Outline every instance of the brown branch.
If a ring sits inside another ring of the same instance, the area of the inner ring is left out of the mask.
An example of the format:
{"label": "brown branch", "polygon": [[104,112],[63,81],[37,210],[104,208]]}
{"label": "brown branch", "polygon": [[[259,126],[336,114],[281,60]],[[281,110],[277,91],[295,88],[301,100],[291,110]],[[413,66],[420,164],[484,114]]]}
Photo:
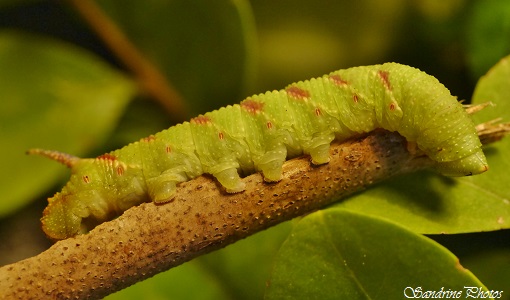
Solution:
{"label": "brown branch", "polygon": [[159,69],[140,52],[137,48],[124,34],[118,27],[101,9],[93,0],[67,0],[76,10],[103,41],[106,45],[135,76],[140,85],[152,98],[160,103],[167,111],[172,119],[176,122],[183,122],[187,115],[184,103],[180,94],[166,79]]}
{"label": "brown branch", "polygon": [[48,298],[67,299],[100,298],[206,253],[213,251],[274,225],[328,205],[366,187],[399,174],[409,173],[429,166],[434,163],[425,156],[415,157],[406,150],[407,143],[399,134],[382,131],[376,131],[363,138],[331,146],[331,162],[321,166],[312,166],[307,157],[290,160],[284,165],[282,182],[266,184],[259,173],[245,177],[247,191],[237,194],[226,194],[211,177],[203,176],[179,185],[177,198],[172,202],[158,206],[150,202],[130,209],[117,219],[101,224],[89,233],[55,243],[50,249],[34,257],[0,268],[0,290],[6,299],[44,299]]}
{"label": "brown branch", "polygon": [[490,144],[496,142],[500,140],[510,133],[510,123],[498,123],[502,120],[497,119],[496,120],[492,120],[485,123],[480,124],[476,126],[480,140],[485,145]]}

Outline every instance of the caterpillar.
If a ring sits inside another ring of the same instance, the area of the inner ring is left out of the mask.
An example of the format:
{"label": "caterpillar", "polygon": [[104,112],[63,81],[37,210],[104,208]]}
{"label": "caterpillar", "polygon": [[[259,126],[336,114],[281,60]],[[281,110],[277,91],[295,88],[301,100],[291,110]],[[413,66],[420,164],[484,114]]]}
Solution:
{"label": "caterpillar", "polygon": [[104,221],[135,205],[151,200],[158,204],[172,201],[178,184],[205,173],[212,174],[228,193],[242,192],[246,187],[240,175],[261,172],[267,182],[280,181],[284,160],[304,154],[309,155],[313,164],[319,165],[329,162],[329,145],[334,139],[341,140],[379,128],[397,132],[413,143],[435,162],[435,168],[442,174],[449,176],[461,176],[481,173],[489,169],[474,125],[462,106],[437,79],[417,69],[395,63],[388,63],[380,65],[365,66],[336,71],[324,76],[291,84],[284,89],[248,97],[240,103],[204,114],[119,149],[95,158],[81,158],[55,151],[32,149],[28,153],[44,155],[73,169],[70,179],[62,190],[49,199],[41,220],[44,233],[53,240],[64,239],[85,232],[87,220]]}

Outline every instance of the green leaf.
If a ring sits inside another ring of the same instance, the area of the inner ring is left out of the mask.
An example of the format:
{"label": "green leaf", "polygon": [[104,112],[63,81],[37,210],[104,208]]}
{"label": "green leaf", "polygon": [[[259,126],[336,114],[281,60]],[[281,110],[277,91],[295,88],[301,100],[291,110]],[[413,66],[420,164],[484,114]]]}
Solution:
{"label": "green leaf", "polygon": [[197,299],[228,299],[228,295],[223,292],[221,282],[218,282],[214,275],[206,272],[199,264],[194,261],[162,273],[155,276],[148,280],[143,281],[109,296],[103,299],[111,300],[120,299],[125,300],[134,299],[132,300],[147,299],[178,299],[183,300],[188,299],[192,300]]}
{"label": "green leaf", "polygon": [[285,222],[262,232],[256,234],[227,247],[227,248],[212,253],[198,259],[206,267],[221,281],[224,288],[233,299],[254,300],[262,299],[267,280],[270,276],[273,259],[281,245],[291,231],[291,226],[293,222]]}
{"label": "green leaf", "polygon": [[[493,249],[485,251],[466,257],[463,261],[465,266],[469,268],[481,281],[485,283],[487,287],[493,290],[497,290],[510,291],[510,249]],[[508,295],[506,295],[507,299]]]}
{"label": "green leaf", "polygon": [[488,102],[492,102],[495,106],[493,108],[489,107],[481,111],[476,113],[473,117],[476,123],[484,122],[498,118],[503,118],[504,122],[510,122],[510,101],[509,97],[510,93],[510,55],[503,58],[495,65],[483,76],[479,80],[473,94],[472,103],[475,104],[480,104]]}
{"label": "green leaf", "polygon": [[192,115],[209,111],[239,101],[245,96],[254,76],[254,63],[255,47],[254,22],[248,2],[244,0],[229,1],[225,0],[195,1],[180,0],[168,1],[127,1],[106,0],[98,2],[129,38],[165,75],[184,97]]}
{"label": "green leaf", "polygon": [[510,2],[506,0],[491,0],[489,1],[477,1],[473,2],[472,12],[468,19],[466,31],[467,41],[467,56],[472,75],[475,79],[481,76],[502,57],[510,53]]}
{"label": "green leaf", "polygon": [[421,287],[423,291],[436,291],[445,290],[460,291],[466,296],[465,286],[483,287],[482,283],[473,276],[471,272],[462,267],[456,257],[443,247],[427,238],[385,221],[338,209],[315,212],[300,221],[280,250],[266,294],[267,299],[404,299],[404,293],[411,294],[410,288],[415,289]]}
{"label": "green leaf", "polygon": [[101,60],[89,53],[62,42],[14,31],[2,31],[0,35],[0,99],[0,135],[3,145],[0,155],[0,187],[3,192],[3,196],[0,202],[0,217],[12,212],[43,192],[58,180],[58,175],[64,171],[65,167],[41,157],[29,157],[24,154],[30,148],[54,149],[80,156],[100,145],[111,132],[124,108],[135,92],[133,84],[123,76]]}
{"label": "green leaf", "polygon": [[[400,43],[405,36],[400,29],[404,24],[407,5],[405,0],[359,0],[355,1],[265,0],[251,1],[255,13],[260,44],[260,73],[259,80],[262,91],[281,88],[292,82],[322,75],[343,67],[370,64],[376,62],[384,62],[388,57],[391,51]],[[408,42],[405,49],[409,48]]]}
{"label": "green leaf", "polygon": [[506,175],[499,175],[491,171],[491,172],[468,178],[448,178],[429,172],[421,172],[395,178],[348,199],[335,206],[367,215],[379,217],[396,223],[413,231],[426,234],[455,233],[473,232],[497,230],[503,228],[510,228],[510,204],[507,196],[507,192],[485,187],[482,182],[490,181],[499,176],[508,179]]}
{"label": "green leaf", "polygon": [[[337,205],[343,208],[393,221],[414,231],[428,234],[473,232],[497,230],[510,227],[510,188],[507,183],[510,179],[510,160],[507,154],[510,148],[510,138],[507,138],[485,149],[490,168],[488,172],[477,176],[458,178],[448,178],[426,172],[408,175],[391,180],[379,186],[352,197]],[[480,123],[499,118],[506,122],[510,121],[510,102],[507,97],[510,93],[510,57],[506,57],[479,81],[473,97],[473,104],[491,101],[497,106],[488,108],[474,115],[475,123]]]}

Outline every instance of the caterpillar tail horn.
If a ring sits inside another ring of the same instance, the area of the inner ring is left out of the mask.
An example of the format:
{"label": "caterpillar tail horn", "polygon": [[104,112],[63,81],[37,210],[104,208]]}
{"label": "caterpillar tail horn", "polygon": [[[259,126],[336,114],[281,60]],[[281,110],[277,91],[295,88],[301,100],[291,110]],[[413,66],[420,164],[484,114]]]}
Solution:
{"label": "caterpillar tail horn", "polygon": [[72,168],[80,158],[69,154],[57,151],[51,150],[47,150],[35,148],[36,149],[29,149],[26,154],[33,155],[38,155],[43,156],[58,162],[70,168]]}

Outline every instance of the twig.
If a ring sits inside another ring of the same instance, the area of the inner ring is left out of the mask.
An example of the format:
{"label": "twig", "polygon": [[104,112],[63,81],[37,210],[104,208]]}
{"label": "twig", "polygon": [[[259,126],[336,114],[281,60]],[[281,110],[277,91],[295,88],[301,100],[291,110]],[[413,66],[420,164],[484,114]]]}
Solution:
{"label": "twig", "polygon": [[[181,184],[178,189],[178,195],[174,201],[160,206],[148,203],[129,209],[117,219],[101,224],[89,233],[55,243],[50,249],[34,257],[0,268],[0,290],[6,299],[43,299],[47,298],[70,299],[100,298],[206,253],[213,251],[274,225],[315,210],[342,199],[377,182],[402,174],[416,171],[430,166],[434,163],[425,156],[416,157],[407,152],[405,139],[397,134],[384,131],[376,131],[363,138],[330,146],[331,162],[321,166],[312,166],[306,156],[285,162],[282,182],[268,184],[263,182],[262,176],[258,173],[246,177],[247,191],[237,194],[226,194],[215,180],[205,175]],[[491,142],[493,133],[500,135],[510,129],[508,125],[487,131],[480,136]],[[494,125],[485,124],[486,129]]]}
{"label": "twig", "polygon": [[476,127],[480,139],[483,144],[490,144],[498,141],[502,139],[502,138],[510,133],[510,123],[500,123],[502,119],[496,119],[477,125]]}
{"label": "twig", "polygon": [[68,2],[74,6],[76,10],[103,41],[128,69],[132,71],[143,89],[164,107],[175,122],[182,122],[188,116],[181,96],[173,86],[167,81],[165,77],[156,66],[145,57],[108,16],[104,14],[100,7],[92,0],[68,0]]}
{"label": "twig", "polygon": [[494,104],[490,102],[487,102],[485,103],[473,105],[471,104],[463,105],[465,109],[466,113],[470,114],[471,115],[476,113],[488,107],[489,106],[493,106]]}

